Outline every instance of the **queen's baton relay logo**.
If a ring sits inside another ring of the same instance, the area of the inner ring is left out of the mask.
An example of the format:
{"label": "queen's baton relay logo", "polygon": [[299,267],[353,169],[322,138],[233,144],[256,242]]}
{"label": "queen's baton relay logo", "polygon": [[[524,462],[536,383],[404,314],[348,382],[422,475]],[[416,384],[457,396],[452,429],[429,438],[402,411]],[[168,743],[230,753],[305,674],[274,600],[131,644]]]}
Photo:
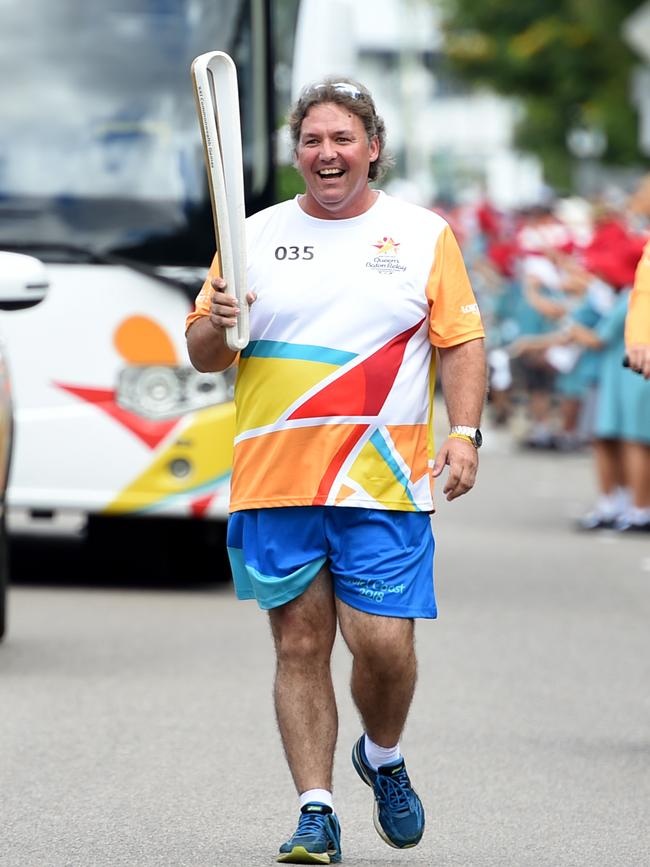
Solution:
{"label": "queen's baton relay logo", "polygon": [[382,239],[372,245],[377,251],[373,257],[366,262],[366,267],[375,270],[380,273],[391,274],[398,271],[406,271],[406,266],[399,261],[398,250],[400,243],[395,241],[392,237],[384,236]]}

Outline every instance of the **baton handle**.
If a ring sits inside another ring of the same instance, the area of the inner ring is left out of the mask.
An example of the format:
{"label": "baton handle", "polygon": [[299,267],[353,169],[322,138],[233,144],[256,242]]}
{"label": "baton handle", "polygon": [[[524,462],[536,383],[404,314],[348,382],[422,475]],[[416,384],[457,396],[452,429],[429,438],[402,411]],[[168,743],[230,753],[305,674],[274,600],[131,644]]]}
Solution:
{"label": "baton handle", "polygon": [[198,56],[193,62],[191,69],[197,112],[199,117],[212,209],[216,245],[222,276],[227,284],[226,292],[237,298],[240,311],[236,325],[225,329],[226,343],[231,350],[240,351],[249,343],[249,306],[246,298],[247,288],[245,227],[245,207],[241,131],[236,67],[231,57],[223,52],[215,51]]}

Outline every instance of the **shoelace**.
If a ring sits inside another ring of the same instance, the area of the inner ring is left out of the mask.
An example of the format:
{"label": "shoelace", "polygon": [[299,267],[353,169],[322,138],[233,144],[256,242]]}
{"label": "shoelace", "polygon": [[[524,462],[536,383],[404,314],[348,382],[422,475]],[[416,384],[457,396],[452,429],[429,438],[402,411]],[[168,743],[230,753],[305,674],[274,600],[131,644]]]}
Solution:
{"label": "shoelace", "polygon": [[410,811],[411,807],[410,799],[411,789],[410,782],[405,767],[403,767],[398,774],[390,775],[377,774],[376,781],[381,793],[383,799],[387,804],[390,809],[399,812]]}
{"label": "shoelace", "polygon": [[301,814],[295,836],[308,836],[312,834],[321,834],[327,818],[327,814],[317,813],[308,813]]}

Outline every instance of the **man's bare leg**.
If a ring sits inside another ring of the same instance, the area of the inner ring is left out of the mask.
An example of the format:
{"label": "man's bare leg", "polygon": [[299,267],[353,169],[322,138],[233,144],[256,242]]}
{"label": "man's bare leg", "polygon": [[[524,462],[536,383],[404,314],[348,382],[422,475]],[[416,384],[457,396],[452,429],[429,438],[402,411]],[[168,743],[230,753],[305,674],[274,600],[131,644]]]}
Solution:
{"label": "man's bare leg", "polygon": [[375,801],[373,819],[376,830],[385,842],[397,848],[412,847],[420,841],[425,828],[425,815],[421,801],[412,787],[405,765],[396,748],[406,721],[416,683],[416,667],[413,620],[371,615],[355,609],[336,599],[337,609],[342,633],[353,655],[351,688],[353,697],[361,716],[366,734],[353,747],[352,762],[361,779],[372,789]]}
{"label": "man's bare leg", "polygon": [[351,687],[352,695],[370,739],[380,747],[391,747],[397,744],[405,724],[415,688],[417,669],[414,642],[414,625],[411,619],[376,616],[354,609],[337,599],[336,603],[342,634],[353,656]]}
{"label": "man's bare leg", "polygon": [[336,613],[330,575],[325,567],[300,597],[269,612],[276,652],[275,707],[282,741],[295,785],[299,794],[311,789],[323,789],[331,791],[333,759],[338,729],[338,718],[330,667],[330,657],[336,633]]}

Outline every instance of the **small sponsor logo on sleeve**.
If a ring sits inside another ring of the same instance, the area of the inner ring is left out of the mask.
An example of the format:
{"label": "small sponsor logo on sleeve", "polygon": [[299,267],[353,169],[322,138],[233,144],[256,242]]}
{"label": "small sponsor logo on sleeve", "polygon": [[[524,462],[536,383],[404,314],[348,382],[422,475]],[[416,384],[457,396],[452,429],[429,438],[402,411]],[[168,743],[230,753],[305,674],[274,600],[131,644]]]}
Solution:
{"label": "small sponsor logo on sleeve", "polygon": [[475,304],[463,305],[461,307],[461,312],[464,314],[468,314],[472,313],[479,314],[478,304],[474,303]]}

